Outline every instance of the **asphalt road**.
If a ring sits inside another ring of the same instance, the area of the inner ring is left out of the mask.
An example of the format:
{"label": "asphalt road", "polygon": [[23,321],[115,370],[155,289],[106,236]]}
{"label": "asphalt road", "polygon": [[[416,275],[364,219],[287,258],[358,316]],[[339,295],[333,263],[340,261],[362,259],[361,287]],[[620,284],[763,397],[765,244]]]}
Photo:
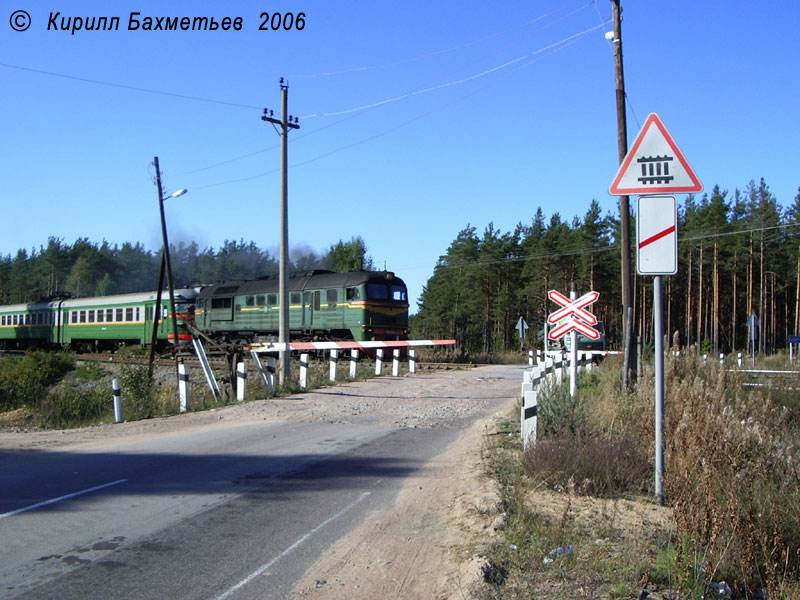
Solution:
{"label": "asphalt road", "polygon": [[466,419],[457,427],[399,428],[367,423],[221,423],[197,431],[160,435],[130,444],[123,439],[87,447],[45,450],[0,448],[0,598],[72,599],[111,598],[207,598],[212,599],[285,598],[301,576],[331,544],[358,525],[373,510],[390,507],[406,478],[446,448],[471,419]]}

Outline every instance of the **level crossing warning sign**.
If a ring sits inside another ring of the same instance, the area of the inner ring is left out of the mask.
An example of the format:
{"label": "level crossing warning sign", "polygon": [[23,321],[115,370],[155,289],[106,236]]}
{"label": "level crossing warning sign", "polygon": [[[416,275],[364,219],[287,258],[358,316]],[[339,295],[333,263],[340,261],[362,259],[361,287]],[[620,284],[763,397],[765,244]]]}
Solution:
{"label": "level crossing warning sign", "polygon": [[599,299],[599,292],[592,291],[574,301],[555,290],[549,290],[547,296],[562,307],[549,315],[546,322],[557,325],[548,332],[548,339],[556,340],[573,330],[583,334],[592,339],[599,339],[600,333],[591,326],[597,323],[597,317],[585,308]]}
{"label": "level crossing warning sign", "polygon": [[700,192],[704,188],[657,114],[651,112],[622,163],[609,189],[611,195],[677,193]]}

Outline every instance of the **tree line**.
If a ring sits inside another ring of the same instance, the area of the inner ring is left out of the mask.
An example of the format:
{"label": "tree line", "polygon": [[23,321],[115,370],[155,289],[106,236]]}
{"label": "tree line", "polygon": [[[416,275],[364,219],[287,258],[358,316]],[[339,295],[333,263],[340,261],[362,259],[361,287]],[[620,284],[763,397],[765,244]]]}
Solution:
{"label": "tree line", "polygon": [[[72,244],[51,236],[46,246],[31,250],[20,249],[13,258],[9,255],[0,256],[0,304],[24,303],[66,294],[76,298],[156,290],[161,262],[161,250],[150,251],[140,243],[125,243],[113,246],[105,241],[98,244],[81,237]],[[176,287],[192,287],[226,280],[249,279],[278,274],[279,266],[278,257],[250,242],[226,240],[219,249],[201,248],[195,243],[170,245],[170,260]],[[318,269],[327,269],[340,272],[373,268],[364,240],[357,236],[348,241],[339,241],[320,254],[310,250],[291,252],[289,270],[302,272]]]}
{"label": "tree line", "polygon": [[[579,295],[595,289],[601,296],[591,309],[605,325],[610,347],[621,348],[623,327],[620,288],[619,216],[609,213],[604,216],[594,199],[583,217],[566,221],[556,212],[547,220],[540,207],[529,224],[519,223],[511,233],[497,230],[491,222],[480,235],[475,227],[467,224],[439,259],[423,291],[411,330],[423,338],[455,338],[466,352],[504,352],[520,347],[515,326],[521,315],[529,325],[528,342],[533,346],[548,314],[559,308],[547,299],[547,291],[554,288],[568,295],[572,281]],[[664,325],[671,338],[681,346],[696,345],[704,352],[727,352],[748,347],[747,318],[754,313],[760,323],[757,350],[768,353],[786,347],[790,335],[800,334],[800,188],[791,205],[782,208],[763,179],[731,193],[717,186],[700,197],[688,195],[678,210],[678,274],[664,278]],[[634,328],[643,344],[653,344],[652,277],[634,275]]]}

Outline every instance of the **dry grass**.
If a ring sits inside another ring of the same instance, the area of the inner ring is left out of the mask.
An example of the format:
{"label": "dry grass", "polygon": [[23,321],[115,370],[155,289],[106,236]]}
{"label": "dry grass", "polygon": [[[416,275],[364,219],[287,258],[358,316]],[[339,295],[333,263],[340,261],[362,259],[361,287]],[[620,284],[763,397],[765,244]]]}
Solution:
{"label": "dry grass", "polygon": [[[800,479],[797,468],[800,433],[800,380],[790,380],[764,387],[745,387],[739,374],[729,373],[719,365],[688,354],[667,361],[666,394],[666,490],[669,507],[656,507],[652,499],[654,420],[652,371],[643,373],[634,392],[620,392],[618,361],[607,361],[598,372],[581,380],[581,401],[565,400],[563,390],[553,389],[540,398],[539,443],[525,456],[517,442],[501,438],[487,440],[487,468],[501,489],[505,539],[490,550],[488,562],[504,581],[485,584],[484,596],[494,598],[635,598],[644,586],[654,598],[707,598],[720,593],[710,586],[725,581],[733,598],[800,599]],[[644,507],[666,511],[670,521],[643,519],[647,526],[632,526],[621,507],[637,506],[635,514],[644,514]],[[550,549],[570,544],[576,553],[542,564]],[[769,366],[781,369],[776,358]],[[542,419],[557,420],[543,425]]]}

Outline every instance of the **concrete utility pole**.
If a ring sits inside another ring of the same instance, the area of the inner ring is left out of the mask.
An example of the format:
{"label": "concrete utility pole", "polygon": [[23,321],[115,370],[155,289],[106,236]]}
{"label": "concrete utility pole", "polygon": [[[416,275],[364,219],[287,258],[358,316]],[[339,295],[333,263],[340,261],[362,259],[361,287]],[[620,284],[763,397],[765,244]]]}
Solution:
{"label": "concrete utility pole", "polygon": [[[623,312],[624,350],[623,365],[623,386],[627,388],[630,383],[632,369],[631,365],[635,364],[633,337],[634,328],[633,321],[631,260],[630,237],[630,219],[629,196],[625,195],[620,197],[621,285]],[[612,0],[613,10],[613,21],[616,93],[616,101],[618,132],[618,149],[620,165],[624,160],[628,152],[627,139],[627,129],[625,103],[625,92],[622,47],[621,20],[620,0]]]}
{"label": "concrete utility pole", "polygon": [[[288,261],[288,130],[299,128],[298,119],[287,114],[288,92],[288,83],[282,77],[280,81],[281,97],[281,119],[273,118],[273,112],[265,109],[261,120],[280,126],[281,144],[280,220],[279,279],[279,343],[288,344],[290,340],[289,325],[289,297],[287,279]],[[289,350],[282,350],[279,355],[280,359],[279,372],[279,383],[282,385],[289,381],[290,369]]]}

